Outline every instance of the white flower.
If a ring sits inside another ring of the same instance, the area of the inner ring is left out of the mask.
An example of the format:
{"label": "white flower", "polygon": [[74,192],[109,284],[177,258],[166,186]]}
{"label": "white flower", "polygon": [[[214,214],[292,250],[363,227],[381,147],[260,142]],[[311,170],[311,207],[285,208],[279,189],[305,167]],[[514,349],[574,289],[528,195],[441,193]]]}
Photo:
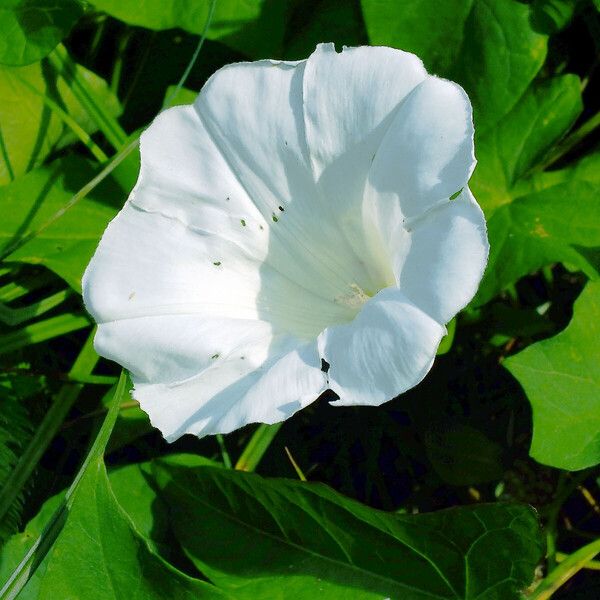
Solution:
{"label": "white flower", "polygon": [[[475,164],[471,107],[465,92],[456,84],[428,75],[417,56],[385,47],[349,48],[338,54],[332,45],[320,45],[307,60],[293,63],[264,60],[227,66],[211,76],[194,104],[164,111],[142,136],[140,177],[121,213],[110,223],[84,276],[84,301],[99,326],[95,344],[99,353],[129,369],[135,385],[134,396],[168,441],[187,433],[199,435],[228,432],[252,422],[278,423],[315,400],[328,387],[340,395],[336,405],[379,405],[416,385],[430,369],[447,322],[473,297],[484,270],[488,249],[484,217],[466,185]],[[322,360],[330,365],[327,375],[322,369]]]}

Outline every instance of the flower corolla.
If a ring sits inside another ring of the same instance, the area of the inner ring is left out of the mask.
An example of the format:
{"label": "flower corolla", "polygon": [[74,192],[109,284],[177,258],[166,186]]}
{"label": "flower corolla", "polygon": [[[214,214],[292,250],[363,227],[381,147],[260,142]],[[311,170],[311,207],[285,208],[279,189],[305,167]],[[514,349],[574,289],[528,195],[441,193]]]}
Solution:
{"label": "flower corolla", "polygon": [[308,59],[297,62],[267,60],[235,64],[220,69],[207,81],[193,105],[172,108],[159,115],[142,136],[140,177],[124,207],[108,227],[83,278],[84,302],[98,324],[95,345],[99,353],[129,369],[134,383],[133,395],[168,441],[188,432],[199,436],[229,432],[251,422],[279,423],[312,402],[328,387],[340,397],[333,405],[380,405],[418,384],[430,369],[447,323],[476,293],[487,260],[488,246],[484,217],[467,185],[475,164],[471,105],[461,86],[428,74],[416,55],[385,47],[335,48],[330,44],[320,45]]}

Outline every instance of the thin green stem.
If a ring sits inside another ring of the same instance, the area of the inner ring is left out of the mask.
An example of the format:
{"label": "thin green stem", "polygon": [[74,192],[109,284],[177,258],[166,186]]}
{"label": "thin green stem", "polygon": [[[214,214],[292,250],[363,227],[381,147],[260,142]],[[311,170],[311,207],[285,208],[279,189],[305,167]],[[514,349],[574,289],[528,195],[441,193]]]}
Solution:
{"label": "thin green stem", "polygon": [[288,447],[285,445],[284,449],[288,458],[298,477],[301,481],[306,482],[307,478],[293,457]]}
{"label": "thin green stem", "polygon": [[541,512],[546,520],[547,550],[547,565],[550,571],[556,566],[556,540],[558,536],[558,518],[563,505],[577,487],[586,480],[592,469],[587,469],[574,474],[569,474],[565,472],[560,473],[557,489],[553,501]]}
{"label": "thin green stem", "polygon": [[[0,491],[0,520],[5,516],[27,481],[50,443],[62,425],[64,420],[83,388],[83,384],[75,383],[69,383],[63,385],[56,398],[33,437],[14,468],[9,475]],[[99,359],[93,348],[94,330],[88,338],[69,373],[73,377],[90,375]]]}
{"label": "thin green stem", "polygon": [[96,59],[98,52],[100,48],[100,44],[102,37],[103,37],[107,22],[107,15],[99,15],[97,22],[98,24],[91,43],[89,47],[88,56],[92,62]]}
{"label": "thin green stem", "polygon": [[219,446],[223,463],[226,468],[230,469],[232,468],[232,464],[230,456],[228,452],[225,443],[223,434],[217,434],[216,439]]}
{"label": "thin green stem", "polygon": [[17,597],[51,548],[62,530],[73,502],[73,498],[81,480],[93,462],[101,460],[105,448],[118,416],[121,400],[126,391],[126,375],[122,372],[111,402],[110,408],[90,450],[70,487],[66,492],[64,500],[52,516],[41,534],[34,543],[16,569],[0,591],[0,600],[12,600]]}
{"label": "thin green stem", "polygon": [[260,462],[282,425],[282,423],[276,423],[272,425],[261,424],[253,434],[250,440],[243,451],[235,466],[235,470],[250,471],[254,471]]}
{"label": "thin green stem", "polygon": [[566,558],[543,579],[530,597],[530,600],[547,600],[561,587],[579,571],[600,552],[600,538],[588,544]]}
{"label": "thin green stem", "polygon": [[[594,560],[588,560],[583,566],[584,569],[595,570],[600,570],[600,561]],[[556,552],[556,559],[558,563],[564,562],[566,560],[572,555],[560,552]]]}
{"label": "thin green stem", "polygon": [[114,65],[111,78],[110,87],[111,91],[116,95],[118,94],[124,62],[123,56],[125,53],[133,31],[128,27],[126,31],[120,38],[117,49],[117,54]]}
{"label": "thin green stem", "polygon": [[70,58],[65,48],[60,45],[48,56],[48,60],[57,73],[68,83],[72,92],[78,101],[92,119],[111,145],[117,150],[121,149],[126,142],[128,136],[114,117],[104,109],[101,102],[97,99],[84,78],[81,71]]}
{"label": "thin green stem", "polygon": [[169,107],[176,97],[187,80],[198,57],[207,35],[213,16],[214,11],[216,4],[216,0],[212,0],[206,22],[199,42],[193,55],[179,81],[177,85],[168,98],[164,102],[163,108]]}

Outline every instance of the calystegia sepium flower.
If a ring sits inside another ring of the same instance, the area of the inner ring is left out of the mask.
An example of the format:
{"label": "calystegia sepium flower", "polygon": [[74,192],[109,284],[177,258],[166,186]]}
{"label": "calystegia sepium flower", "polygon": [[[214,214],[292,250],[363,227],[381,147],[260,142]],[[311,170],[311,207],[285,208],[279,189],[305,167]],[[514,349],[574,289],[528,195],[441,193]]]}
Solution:
{"label": "calystegia sepium flower", "polygon": [[447,323],[474,296],[486,264],[488,248],[484,217],[467,185],[475,164],[471,105],[460,85],[429,75],[416,55],[385,47],[346,48],[339,54],[332,45],[320,45],[308,59],[300,62],[262,61],[229,65],[211,76],[193,105],[172,108],[160,114],[142,136],[140,177],[123,209],[109,225],[84,276],[84,303],[99,325],[95,345],[101,355],[116,361],[131,371],[135,397],[168,441],[187,433],[199,435],[225,433],[252,422],[278,423],[309,404],[328,388],[340,396],[334,405],[380,405],[416,385],[429,372]]}

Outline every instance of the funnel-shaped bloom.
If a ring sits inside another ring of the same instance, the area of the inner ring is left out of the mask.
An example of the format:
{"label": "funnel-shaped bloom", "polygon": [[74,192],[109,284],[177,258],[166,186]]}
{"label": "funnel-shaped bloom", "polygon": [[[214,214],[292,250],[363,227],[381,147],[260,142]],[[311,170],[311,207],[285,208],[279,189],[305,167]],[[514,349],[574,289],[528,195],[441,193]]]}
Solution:
{"label": "funnel-shaped bloom", "polygon": [[337,405],[378,405],[413,387],[428,373],[447,322],[474,296],[485,266],[488,249],[484,217],[466,184],[475,165],[470,100],[458,85],[429,75],[415,55],[384,47],[349,48],[338,54],[332,45],[321,45],[307,60],[293,63],[266,60],[227,66],[210,77],[193,106],[176,107],[161,114],[141,137],[141,175],[126,205],[108,227],[84,276],[84,301],[98,324],[96,350],[130,370],[135,385],[134,396],[169,441],[189,432],[198,435],[230,431],[251,422],[281,422],[330,388],[340,396]]}

